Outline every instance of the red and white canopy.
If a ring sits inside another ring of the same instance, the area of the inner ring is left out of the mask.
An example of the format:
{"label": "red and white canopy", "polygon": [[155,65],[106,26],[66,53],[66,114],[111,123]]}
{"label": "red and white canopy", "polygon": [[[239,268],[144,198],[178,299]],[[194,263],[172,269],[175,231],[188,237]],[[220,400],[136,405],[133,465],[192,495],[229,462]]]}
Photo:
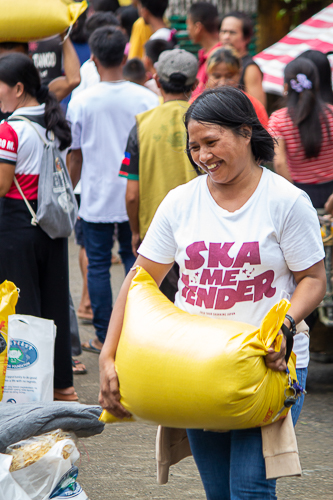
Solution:
{"label": "red and white canopy", "polygon": [[[324,53],[333,51],[333,3],[297,27],[284,37],[278,42],[258,54],[253,58],[259,66],[264,74],[263,85],[264,91],[282,95],[283,91],[283,86],[284,68],[289,62],[302,53],[309,49],[318,50]],[[333,58],[329,55],[330,61],[332,67]]]}

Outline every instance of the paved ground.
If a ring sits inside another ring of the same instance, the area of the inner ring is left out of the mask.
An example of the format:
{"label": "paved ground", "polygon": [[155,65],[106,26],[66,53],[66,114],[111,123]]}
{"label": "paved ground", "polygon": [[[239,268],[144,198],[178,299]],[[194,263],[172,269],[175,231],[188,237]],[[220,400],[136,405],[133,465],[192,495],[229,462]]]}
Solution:
{"label": "paved ground", "polygon": [[[192,458],[187,459],[172,468],[168,484],[164,486],[157,486],[154,455],[155,428],[147,425],[131,424],[107,425],[103,434],[80,441],[79,447],[82,454],[79,466],[79,481],[91,500],[161,499],[176,500],[205,500],[205,495]],[[297,434],[303,473],[301,478],[282,479],[278,481],[278,500],[285,500],[333,500],[333,364],[322,365],[311,361],[309,371],[309,390],[297,429]],[[84,352],[80,358],[87,366],[88,374],[75,376],[75,386],[82,403],[93,404],[98,403],[98,355]],[[70,244],[70,267],[71,289],[75,305],[78,306],[81,290],[81,279],[78,266],[78,249],[71,239]],[[123,279],[123,267],[115,264],[112,268],[112,283],[115,297]],[[80,324],[81,340],[87,340],[94,335],[93,327]]]}

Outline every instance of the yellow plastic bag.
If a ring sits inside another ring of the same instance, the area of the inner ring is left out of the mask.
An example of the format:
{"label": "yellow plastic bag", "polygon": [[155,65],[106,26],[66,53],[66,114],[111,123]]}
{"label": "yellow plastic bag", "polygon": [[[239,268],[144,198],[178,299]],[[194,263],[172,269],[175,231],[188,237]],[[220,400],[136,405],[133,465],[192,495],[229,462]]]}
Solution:
{"label": "yellow plastic bag", "polygon": [[1,402],[4,388],[8,359],[8,316],[14,314],[15,314],[15,308],[18,298],[18,292],[16,286],[12,282],[4,281],[0,286],[0,400]]}
{"label": "yellow plastic bag", "polygon": [[74,24],[77,19],[86,9],[88,5],[86,0],[78,3],[71,0],[11,0],[4,3],[0,18],[0,42],[5,42],[9,41],[18,42],[27,42],[33,40],[41,39],[61,33]]}
{"label": "yellow plastic bag", "polygon": [[[264,359],[280,328],[290,304],[287,300],[281,300],[265,317],[260,328],[234,321],[215,319],[190,314],[177,308],[160,292],[155,282],[145,270],[139,268],[132,282],[127,300],[122,332],[116,355],[116,368],[120,383],[121,403],[134,417],[150,423],[179,428],[201,428],[215,430],[224,430],[248,428],[270,424],[273,418],[282,407],[285,399],[284,391],[288,386],[288,374],[267,369]],[[296,379],[294,354],[288,364],[292,379]],[[104,411],[101,417],[102,422],[116,422],[116,418]],[[282,336],[278,336],[276,350],[280,348]]]}

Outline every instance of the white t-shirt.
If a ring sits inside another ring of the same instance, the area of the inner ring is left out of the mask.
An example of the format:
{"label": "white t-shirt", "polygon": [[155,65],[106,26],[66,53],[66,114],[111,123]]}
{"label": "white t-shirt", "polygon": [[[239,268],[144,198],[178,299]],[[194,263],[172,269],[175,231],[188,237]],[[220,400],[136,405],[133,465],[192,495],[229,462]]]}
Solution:
{"label": "white t-shirt", "polygon": [[79,213],[80,217],[89,222],[102,223],[123,222],[128,220],[125,203],[126,179],[118,176],[130,131],[135,124],[135,116],[140,113],[153,108],[160,104],[158,97],[148,89],[130,82],[120,81],[122,82],[102,82],[83,91],[70,101],[68,108],[67,117],[71,124],[72,132],[72,149],[81,149],[83,158],[81,177],[81,203]]}
{"label": "white t-shirt", "polygon": [[100,77],[95,64],[90,58],[81,66],[80,71],[80,75],[81,81],[79,85],[72,92],[72,99],[76,96],[81,92],[87,88],[95,85],[100,82]]}
{"label": "white t-shirt", "polygon": [[[0,125],[0,161],[15,165],[15,175],[22,190],[25,196],[29,200],[36,200],[38,196],[38,183],[44,147],[44,144],[38,135],[36,129],[41,136],[47,139],[44,118],[45,108],[45,104],[35,106],[17,108],[11,115],[8,122],[2,121]],[[17,199],[22,199],[21,195],[13,182],[11,187],[5,197]],[[32,123],[32,125],[22,120],[14,121],[10,119],[19,115],[23,115],[28,117]],[[60,153],[65,161],[66,151]]]}
{"label": "white t-shirt", "polygon": [[[306,194],[281,177],[264,168],[258,187],[248,201],[238,211],[230,212],[220,207],[213,199],[207,185],[207,175],[201,176],[171,191],[162,202],[138,251],[141,255],[155,262],[166,264],[176,261],[181,266],[175,305],[188,313],[249,323],[259,327],[266,313],[282,298],[291,298],[296,286],[292,272],[305,270],[324,258],[324,253],[317,214]],[[295,336],[294,352],[297,356],[297,368],[307,367],[309,361],[308,338],[304,333]]]}
{"label": "white t-shirt", "polygon": [[168,41],[169,41],[171,33],[171,30],[167,28],[161,28],[151,35],[150,40],[158,39],[162,39]]}

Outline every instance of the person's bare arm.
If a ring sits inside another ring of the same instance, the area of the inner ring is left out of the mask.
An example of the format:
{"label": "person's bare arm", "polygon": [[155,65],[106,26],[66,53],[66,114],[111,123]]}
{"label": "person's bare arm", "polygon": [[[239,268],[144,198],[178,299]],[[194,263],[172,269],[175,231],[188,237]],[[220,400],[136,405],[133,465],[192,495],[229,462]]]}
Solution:
{"label": "person's bare arm", "polygon": [[81,149],[73,149],[67,157],[67,164],[71,179],[72,183],[74,189],[75,188],[79,181],[81,176],[82,164],[83,160],[82,153]]}
{"label": "person's bare arm", "polygon": [[49,84],[49,90],[55,94],[58,101],[62,100],[66,97],[79,85],[81,80],[80,75],[80,62],[78,56],[74,47],[69,37],[63,42],[63,56],[64,76],[59,77],[53,80]]}
{"label": "person's bare arm", "polygon": [[138,256],[137,251],[141,243],[140,237],[139,224],[139,181],[135,180],[127,180],[126,197],[126,207],[132,234],[132,249],[133,253],[136,257]]}
{"label": "person's bare arm", "polygon": [[[303,271],[299,272],[292,272],[297,284],[295,291],[290,301],[291,305],[288,314],[294,319],[297,324],[311,313],[319,304],[325,295],[326,289],[326,274],[323,260]],[[286,369],[285,355],[286,351],[286,340],[284,336],[280,351],[275,353],[273,347],[265,358],[266,366],[276,371],[282,371]],[[289,329],[291,325],[287,318],[284,322]]]}
{"label": "person's bare arm", "polygon": [[267,103],[266,95],[263,89],[262,84],[262,74],[258,66],[252,64],[246,67],[244,77],[245,91],[251,95],[256,98],[266,107]]}
{"label": "person's bare arm", "polygon": [[1,161],[0,166],[0,197],[4,197],[8,192],[13,182],[15,171],[15,165],[14,165],[7,163],[2,163]]}
{"label": "person's bare arm", "polygon": [[[100,374],[100,387],[99,402],[103,408],[118,418],[130,417],[130,415],[120,403],[119,384],[114,362],[122,328],[126,302],[128,291],[132,280],[136,271],[130,271],[124,281],[113,309],[111,317],[105,342],[99,358]],[[134,265],[143,267],[149,273],[159,286],[167,273],[171,268],[173,264],[160,264],[147,259],[139,255]]]}
{"label": "person's bare arm", "polygon": [[292,177],[291,177],[287,162],[286,147],[284,139],[280,138],[276,142],[274,149],[275,154],[273,164],[275,172],[280,175],[286,179],[290,182],[293,183]]}
{"label": "person's bare arm", "polygon": [[333,215],[333,194],[331,194],[327,200],[324,206],[325,209],[328,214]]}

